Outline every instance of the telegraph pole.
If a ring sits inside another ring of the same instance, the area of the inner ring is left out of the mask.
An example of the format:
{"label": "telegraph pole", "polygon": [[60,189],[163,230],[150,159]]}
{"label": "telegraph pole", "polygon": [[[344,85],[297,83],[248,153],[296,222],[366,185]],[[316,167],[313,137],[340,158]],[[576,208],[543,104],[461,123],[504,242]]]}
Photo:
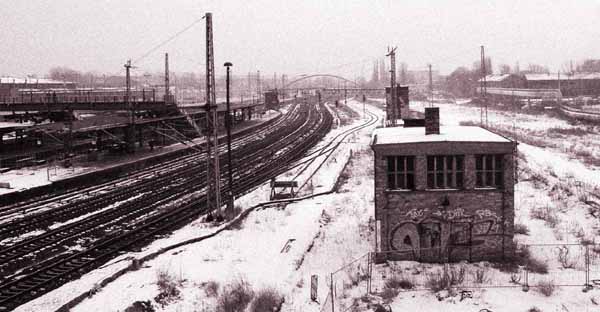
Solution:
{"label": "telegraph pole", "polygon": [[165,104],[169,104],[168,103],[170,100],[170,96],[169,98],[170,93],[170,89],[169,72],[169,60],[168,53],[165,53],[165,99],[164,97]]}
{"label": "telegraph pole", "polygon": [[557,94],[558,100],[558,101],[559,106],[562,102],[561,84],[560,77],[560,69],[558,72],[558,96]]}
{"label": "telegraph pole", "polygon": [[220,174],[219,159],[217,130],[218,126],[217,110],[215,90],[214,56],[213,43],[212,18],[212,13],[206,13],[205,17],[206,19],[206,104],[205,108],[206,114],[206,126],[207,162],[207,191],[206,195],[209,212],[209,217],[212,210],[216,210],[216,221],[220,221],[224,218],[221,213],[220,182]]}
{"label": "telegraph pole", "polygon": [[390,74],[391,72],[391,77],[390,81],[391,85],[390,91],[391,105],[391,110],[387,107],[386,110],[391,116],[388,116],[388,118],[392,127],[396,127],[397,115],[397,97],[395,67],[395,56],[396,46],[392,49],[388,49],[388,54],[385,56],[390,56],[391,63]]}
{"label": "telegraph pole", "polygon": [[260,103],[261,95],[261,85],[260,76],[260,72],[258,69],[256,78],[257,88],[257,103]]}
{"label": "telegraph pole", "polygon": [[347,102],[347,92],[346,81],[344,81],[344,103],[346,106]]}
{"label": "telegraph pole", "polygon": [[225,120],[227,136],[227,148],[228,170],[228,189],[227,208],[227,212],[233,217],[234,200],[233,193],[232,163],[231,148],[231,125],[230,102],[230,68],[233,64],[227,61],[224,65],[226,68],[226,118]]}
{"label": "telegraph pole", "polygon": [[485,121],[486,127],[488,122],[487,105],[487,97],[486,99],[487,91],[487,80],[486,82],[487,76],[486,63],[484,46],[482,44],[481,49],[481,70],[482,74],[481,87],[482,100],[483,102],[481,107],[480,116],[480,123],[483,124],[484,110],[485,108]]}
{"label": "telegraph pole", "polygon": [[133,104],[130,98],[131,88],[130,69],[132,68],[131,61],[132,60],[128,60],[124,66],[126,70],[126,85],[125,100],[125,104],[128,109],[130,113],[130,120],[129,133],[127,141],[127,149],[131,154],[134,150],[135,138],[135,109]]}

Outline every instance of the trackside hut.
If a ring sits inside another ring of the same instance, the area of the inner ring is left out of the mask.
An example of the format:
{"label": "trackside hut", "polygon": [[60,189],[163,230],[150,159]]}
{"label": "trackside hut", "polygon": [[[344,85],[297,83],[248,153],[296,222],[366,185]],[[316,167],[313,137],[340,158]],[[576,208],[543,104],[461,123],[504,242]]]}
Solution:
{"label": "trackside hut", "polygon": [[439,112],[437,108],[427,108],[426,112],[425,129],[421,127],[408,128],[398,127],[376,129],[372,136],[371,146],[375,155],[375,216],[378,226],[378,259],[414,260],[432,262],[491,260],[505,257],[513,251],[514,219],[514,162],[515,142],[480,127],[460,126],[439,126]]}

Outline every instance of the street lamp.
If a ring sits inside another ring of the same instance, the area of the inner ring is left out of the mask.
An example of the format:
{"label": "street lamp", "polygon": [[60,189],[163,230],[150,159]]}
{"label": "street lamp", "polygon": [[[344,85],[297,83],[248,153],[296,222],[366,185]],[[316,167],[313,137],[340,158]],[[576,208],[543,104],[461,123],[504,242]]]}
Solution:
{"label": "street lamp", "polygon": [[223,65],[226,67],[226,116],[225,121],[227,136],[227,147],[228,169],[228,181],[229,185],[228,190],[227,206],[227,210],[229,213],[233,213],[233,207],[234,203],[233,196],[233,189],[232,170],[231,147],[231,125],[230,102],[230,68],[233,64],[231,62],[227,62]]}

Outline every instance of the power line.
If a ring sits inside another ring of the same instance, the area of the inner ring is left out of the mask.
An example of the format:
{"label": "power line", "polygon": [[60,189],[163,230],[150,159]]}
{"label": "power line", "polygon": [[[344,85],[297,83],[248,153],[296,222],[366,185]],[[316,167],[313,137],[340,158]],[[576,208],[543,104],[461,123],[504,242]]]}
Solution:
{"label": "power line", "polygon": [[155,51],[176,38],[185,32],[190,29],[196,24],[200,22],[201,20],[205,18],[205,16],[202,16],[202,17],[196,20],[189,25],[187,26],[183,29],[157,45],[145,53],[140,57],[134,60],[133,65],[137,63],[148,56]]}

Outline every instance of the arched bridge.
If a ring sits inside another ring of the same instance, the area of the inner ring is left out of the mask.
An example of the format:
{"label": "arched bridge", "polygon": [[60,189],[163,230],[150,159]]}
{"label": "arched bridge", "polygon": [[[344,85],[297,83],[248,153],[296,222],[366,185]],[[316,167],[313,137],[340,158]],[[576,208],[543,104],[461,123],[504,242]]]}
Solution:
{"label": "arched bridge", "polygon": [[293,80],[284,85],[282,89],[287,89],[292,85],[303,80],[319,77],[324,77],[333,78],[347,82],[351,84],[355,87],[357,88],[361,88],[361,86],[355,82],[353,81],[338,75],[328,74],[314,74],[310,75],[304,75],[301,77]]}

